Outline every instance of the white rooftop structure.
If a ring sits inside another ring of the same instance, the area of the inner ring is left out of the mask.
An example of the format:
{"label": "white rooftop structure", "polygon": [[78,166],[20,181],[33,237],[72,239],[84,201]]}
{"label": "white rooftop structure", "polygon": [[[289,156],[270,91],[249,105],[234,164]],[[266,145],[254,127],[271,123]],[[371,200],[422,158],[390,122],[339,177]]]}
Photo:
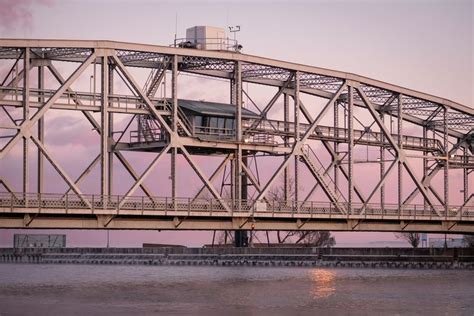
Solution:
{"label": "white rooftop structure", "polygon": [[175,45],[182,47],[199,49],[206,50],[228,51],[229,50],[235,51],[239,51],[241,47],[240,47],[235,39],[229,39],[225,29],[224,28],[209,26],[193,26],[186,30],[186,39],[176,39]]}

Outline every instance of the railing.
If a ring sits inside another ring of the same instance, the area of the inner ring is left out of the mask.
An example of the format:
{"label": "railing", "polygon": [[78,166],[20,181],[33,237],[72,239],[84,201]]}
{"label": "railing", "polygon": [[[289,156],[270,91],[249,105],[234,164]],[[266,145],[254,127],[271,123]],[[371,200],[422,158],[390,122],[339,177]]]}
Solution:
{"label": "railing", "polygon": [[192,41],[186,38],[180,38],[174,40],[174,44],[171,46],[185,48],[190,48],[208,50],[218,50],[233,51],[238,52],[243,48],[239,44],[237,40],[226,38],[196,38],[192,40]]}
{"label": "railing", "polygon": [[[242,122],[245,134],[259,133],[263,132],[270,133],[277,135],[285,135],[290,137],[295,134],[295,124],[292,122],[287,122],[275,120],[270,120],[250,119]],[[440,140],[406,135],[402,137],[402,143],[404,147],[412,149],[417,149],[433,151],[442,151],[443,147]],[[318,125],[314,133],[313,137],[330,141],[339,141],[343,142],[347,141],[349,137],[349,133],[348,129],[342,127],[338,128]],[[354,138],[356,143],[365,144],[369,144],[389,146],[390,144],[387,138],[383,133],[374,131],[354,130]],[[300,135],[303,135],[308,129],[310,125],[301,123],[300,126]],[[395,142],[398,142],[398,135],[392,133],[392,137]],[[254,128],[250,129],[256,122],[260,122]]]}
{"label": "railing", "polygon": [[[101,210],[108,210],[113,212],[126,211],[135,211],[142,214],[146,211],[162,215],[172,214],[178,212],[199,216],[211,216],[214,212],[218,216],[240,216],[244,215],[253,216],[266,216],[293,217],[297,214],[314,216],[351,218],[352,217],[358,218],[409,217],[413,219],[436,220],[447,218],[455,220],[469,219],[474,221],[474,205],[458,206],[451,206],[446,214],[444,206],[439,205],[432,208],[419,204],[407,205],[399,209],[398,204],[385,204],[382,209],[381,204],[367,204],[365,208],[363,204],[353,202],[353,214],[348,214],[344,211],[348,209],[348,203],[339,202],[338,206],[343,208],[344,212],[339,212],[332,203],[312,201],[303,202],[269,201],[270,202],[248,200],[212,199],[203,199],[137,196],[126,197],[119,195],[104,196],[87,194],[80,197],[73,194],[49,194],[0,192],[0,212],[22,212],[21,209],[36,210],[50,213],[55,211],[59,213],[66,213],[70,210],[83,210],[85,214]],[[226,211],[227,206],[230,211]]]}
{"label": "railing", "polygon": [[140,131],[138,130],[130,131],[130,142],[133,143],[139,143],[155,141],[156,142],[162,141],[166,141],[167,139],[167,135],[161,131],[163,130],[159,128],[154,128],[152,129],[148,129]]}
{"label": "railing", "polygon": [[204,126],[194,126],[193,130],[193,134],[199,138],[215,140],[226,140],[235,139],[235,130],[232,128],[210,127]]}
{"label": "railing", "polygon": [[449,157],[449,161],[450,165],[457,165],[469,168],[474,168],[474,156],[455,155]]}
{"label": "railing", "polygon": [[[77,106],[76,100],[87,106],[96,106],[98,109],[101,105],[101,93],[75,92],[65,91],[55,102],[56,105],[67,106],[73,108]],[[140,97],[129,95],[124,95],[114,94],[109,96],[109,102],[111,103],[111,107],[123,109],[138,109],[143,108],[143,101]],[[10,101],[19,102],[18,105],[23,101],[23,88],[0,87],[0,94],[6,94],[1,101],[6,102]],[[37,103],[37,98],[42,97],[46,101],[55,94],[56,90],[44,89],[38,89],[32,88],[30,91],[30,103],[33,105]],[[161,111],[165,110],[165,105],[159,102],[159,99],[154,98],[151,100],[155,105],[156,109]]]}

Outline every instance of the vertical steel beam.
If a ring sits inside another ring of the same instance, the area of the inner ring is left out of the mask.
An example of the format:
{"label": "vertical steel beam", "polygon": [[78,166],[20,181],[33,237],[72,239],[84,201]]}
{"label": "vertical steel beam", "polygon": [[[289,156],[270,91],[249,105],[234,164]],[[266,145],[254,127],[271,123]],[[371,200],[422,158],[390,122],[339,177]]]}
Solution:
{"label": "vertical steel beam", "polygon": [[354,168],[353,162],[354,158],[354,129],[353,131],[354,125],[354,89],[352,85],[348,85],[348,115],[347,120],[348,120],[347,124],[348,130],[348,205],[347,214],[353,215],[353,195],[354,187],[353,178],[354,172],[353,168]]}
{"label": "vertical steel beam", "polygon": [[[30,108],[29,104],[30,92],[30,48],[25,48],[23,58],[23,123],[27,122],[30,118]],[[23,135],[23,192],[25,199],[26,204],[26,195],[29,191],[29,138]]]}
{"label": "vertical steel beam", "polygon": [[[111,146],[109,146],[108,155],[108,191],[107,193],[110,197],[113,193],[113,163],[114,153]],[[108,85],[108,92],[111,96],[114,92],[114,65],[109,63],[109,74],[108,78],[109,82]],[[114,143],[113,136],[114,130],[113,132],[114,123],[113,112],[110,111],[108,117],[108,130],[109,128],[108,138],[109,142]],[[113,102],[109,100],[108,106],[109,108],[113,106]]]}
{"label": "vertical steel beam", "polygon": [[[381,138],[380,155],[379,154],[380,162],[380,177],[382,180],[385,175],[385,148],[384,146],[385,138],[382,132],[381,134]],[[382,214],[384,213],[385,205],[385,184],[383,183],[380,188],[380,201]],[[385,124],[384,119],[384,113],[380,111],[380,119],[382,124]]]}
{"label": "vertical steel beam", "polygon": [[[102,63],[101,68],[101,135],[101,159],[100,157],[101,165],[101,195],[106,196],[109,191],[109,159],[108,155],[109,151],[109,143],[108,139],[109,135],[109,113],[108,109],[109,105],[109,67],[108,56],[106,53],[101,59]],[[94,65],[97,63],[95,61]]]}
{"label": "vertical steel beam", "polygon": [[335,138],[334,145],[334,154],[332,157],[334,165],[334,190],[337,191],[338,189],[339,182],[338,178],[339,160],[338,162],[339,156],[339,143],[337,140],[339,136],[339,102],[337,99],[334,103],[334,134]]}
{"label": "vertical steel beam", "polygon": [[[425,184],[425,183],[428,171],[428,159],[426,158],[429,152],[425,151],[423,152],[423,156],[425,156],[423,159],[423,167],[422,165],[423,171],[423,180],[422,182],[424,186]],[[428,146],[426,146],[428,135],[428,128],[425,124],[425,126],[423,126],[423,136],[425,148]],[[424,199],[424,203],[423,203],[425,212],[428,208],[428,203],[426,199]],[[404,205],[406,202],[405,200]]]}
{"label": "vertical steel beam", "polygon": [[[38,149],[37,164],[37,191],[40,195],[44,190],[44,157],[41,151]],[[41,117],[38,121],[38,140],[42,143],[44,143],[44,117]],[[38,66],[38,83],[37,85],[39,90],[44,89],[44,66]],[[44,102],[44,98],[43,94],[39,91],[38,98],[38,102],[43,105]]]}
{"label": "vertical steel beam", "polygon": [[444,196],[445,216],[448,217],[449,203],[449,160],[450,156],[449,152],[448,129],[448,108],[444,106],[443,117],[443,144],[445,157],[445,161],[443,169],[444,181]]}
{"label": "vertical steel beam", "polygon": [[174,134],[171,138],[171,146],[172,144],[171,153],[171,193],[174,204],[176,197],[176,172],[177,150],[175,135],[177,138],[178,132],[178,102],[177,87],[178,65],[178,56],[173,54],[172,63],[172,124],[171,128]]}
{"label": "vertical steel beam", "polygon": [[240,202],[242,198],[242,149],[241,145],[243,140],[242,129],[242,85],[241,62],[237,61],[234,65],[234,90],[233,94],[235,102],[236,109],[235,116],[236,140],[238,145],[235,155],[234,178],[234,184],[235,192],[234,196],[236,200]]}
{"label": "vertical steel beam", "polygon": [[[467,168],[463,168],[463,205],[468,200],[469,196],[469,169]],[[468,148],[466,147],[464,147],[463,151],[464,155],[463,160],[464,158],[467,163],[468,155]]]}
{"label": "vertical steel beam", "polygon": [[[398,111],[397,120],[397,131],[398,141],[397,145],[401,153],[403,150],[403,144],[402,140],[403,136],[403,95],[399,94],[398,98],[397,107],[397,113]],[[400,214],[402,210],[403,200],[403,163],[399,153],[398,158],[398,207]]]}
{"label": "vertical steel beam", "polygon": [[[300,73],[296,70],[294,78],[294,121],[295,129],[294,131],[295,143],[298,143],[300,140]],[[294,197],[296,205],[297,211],[299,211],[299,204],[298,206],[299,198],[299,166],[300,158],[299,151],[297,151],[294,158]]]}
{"label": "vertical steel beam", "polygon": [[[283,182],[284,188],[284,199],[286,204],[288,205],[291,199],[290,185],[289,181],[290,181],[289,169],[290,168],[286,167],[283,172],[284,172],[284,184]],[[284,95],[284,126],[285,135],[287,135],[289,131],[289,96],[286,92]],[[289,138],[288,136],[284,136],[284,143],[285,147],[289,147]],[[289,154],[285,154],[285,159],[287,159]]]}

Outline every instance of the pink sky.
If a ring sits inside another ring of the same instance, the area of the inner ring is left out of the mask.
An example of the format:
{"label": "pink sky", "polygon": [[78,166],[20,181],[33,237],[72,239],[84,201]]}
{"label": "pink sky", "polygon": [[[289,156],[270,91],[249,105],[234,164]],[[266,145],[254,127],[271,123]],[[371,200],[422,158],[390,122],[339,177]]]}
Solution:
{"label": "pink sky", "polygon": [[[472,107],[474,98],[473,85],[473,1],[373,1],[286,1],[266,2],[232,1],[176,2],[162,1],[16,1],[0,0],[0,37],[23,38],[106,39],[167,45],[171,43],[175,32],[175,17],[178,12],[178,37],[184,35],[185,28],[196,25],[241,25],[242,31],[237,35],[244,48],[245,53],[356,73],[454,100]],[[46,117],[49,130],[46,134],[48,146],[72,176],[77,176],[80,167],[85,167],[98,151],[98,147],[88,145],[98,141],[97,136],[84,119],[70,113],[57,112]],[[197,245],[210,242],[210,232],[114,232],[117,245],[139,245],[140,241]],[[0,176],[9,175],[10,181],[17,189],[21,188],[18,175],[22,173],[18,158],[21,152],[19,145],[0,166]],[[221,101],[228,98],[227,94],[208,89],[203,95],[195,78],[186,78],[190,89],[179,93],[182,97]],[[363,244],[373,240],[393,240],[393,233],[336,233],[338,243],[358,241]],[[161,195],[169,194],[168,182],[169,158],[156,168],[148,181]],[[185,195],[200,183],[182,158],[179,167],[178,183],[185,184],[178,189]],[[101,244],[104,232],[73,232],[70,239],[77,245]],[[50,191],[61,191],[64,185],[51,168],[46,172],[51,180],[49,185]],[[451,194],[459,199],[460,174],[452,172]],[[151,160],[150,155],[129,155],[140,171],[144,169],[144,161]],[[98,190],[96,169],[84,184],[90,192]],[[0,231],[0,246],[9,244],[13,231]],[[262,104],[272,96],[268,93],[255,91],[254,100]],[[89,78],[87,73],[76,86],[88,91]],[[215,162],[204,164],[205,172],[210,173]],[[312,184],[308,177],[302,189],[308,191]],[[118,187],[117,191],[125,191],[127,187]],[[270,175],[270,167],[262,175]],[[0,67],[0,76],[6,71]],[[124,171],[118,171],[118,175],[124,176]],[[197,158],[201,165],[205,159]]]}

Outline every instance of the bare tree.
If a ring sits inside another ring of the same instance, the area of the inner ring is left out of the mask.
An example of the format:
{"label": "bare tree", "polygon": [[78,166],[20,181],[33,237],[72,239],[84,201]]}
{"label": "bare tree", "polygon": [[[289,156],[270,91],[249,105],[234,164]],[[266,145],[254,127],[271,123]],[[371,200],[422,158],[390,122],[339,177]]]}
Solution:
{"label": "bare tree", "polygon": [[317,247],[333,247],[336,243],[335,239],[330,232],[326,231],[304,231],[297,234],[298,238],[295,242],[295,244],[303,244],[308,246]]}
{"label": "bare tree", "polygon": [[397,239],[401,239],[407,241],[413,248],[417,248],[419,246],[421,238],[421,233],[409,232],[407,233],[396,233],[395,235]]}
{"label": "bare tree", "polygon": [[[330,232],[312,231],[276,231],[278,244],[289,243],[309,245],[316,247],[333,247],[336,243],[335,239]],[[296,188],[293,180],[290,176],[288,180],[288,191],[285,195],[285,188],[283,179],[280,180],[280,184],[271,188],[268,192],[267,197],[269,201],[284,203],[294,200]]]}

